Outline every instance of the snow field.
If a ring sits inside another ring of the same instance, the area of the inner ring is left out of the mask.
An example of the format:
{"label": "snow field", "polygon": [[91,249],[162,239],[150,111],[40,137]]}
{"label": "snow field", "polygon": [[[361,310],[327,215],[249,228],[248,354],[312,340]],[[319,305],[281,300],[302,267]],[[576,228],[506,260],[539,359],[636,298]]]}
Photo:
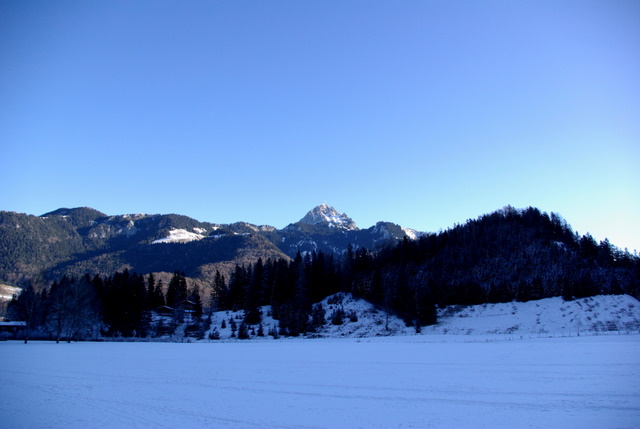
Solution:
{"label": "snow field", "polygon": [[424,328],[423,334],[452,334],[475,335],[506,334],[545,335],[558,336],[608,332],[631,332],[640,330],[640,302],[629,295],[600,295],[566,302],[560,297],[548,298],[534,301],[476,305],[472,306],[451,306],[439,312],[437,325]]}
{"label": "snow field", "polygon": [[640,428],[640,335],[617,335],[468,343],[447,341],[461,336],[423,336],[353,339],[284,340],[180,344],[172,343],[74,343],[70,344],[1,342],[0,353],[5,368],[0,374],[0,428],[450,428]]}
{"label": "snow field", "polygon": [[[636,333],[640,331],[640,302],[629,295],[601,295],[592,297],[566,301],[559,297],[526,302],[516,302],[467,306],[451,306],[438,310],[438,321],[436,325],[423,327],[420,335],[431,335],[464,336],[475,342],[480,337],[494,339],[591,335],[607,333]],[[309,333],[309,337],[354,337],[359,338],[394,335],[415,335],[415,327],[407,327],[401,319],[393,315],[387,316],[386,312],[366,301],[354,297],[348,293],[341,293],[325,298],[321,303],[326,313],[327,322],[314,333]],[[217,329],[223,339],[231,338],[231,328],[228,322],[232,317],[239,325],[245,312],[222,311],[213,313],[211,330]],[[354,312],[357,316],[358,321],[350,321],[347,316],[342,325],[333,325],[329,320],[332,312],[340,307],[347,313]],[[265,334],[271,327],[278,326],[278,322],[269,317],[270,308],[266,305],[262,309]],[[227,328],[221,327],[223,318]]]}
{"label": "snow field", "polygon": [[152,244],[171,243],[184,243],[192,241],[199,240],[205,238],[204,234],[206,230],[199,228],[195,228],[196,232],[190,232],[184,229],[173,229],[169,231],[169,236],[159,239],[153,241]]}

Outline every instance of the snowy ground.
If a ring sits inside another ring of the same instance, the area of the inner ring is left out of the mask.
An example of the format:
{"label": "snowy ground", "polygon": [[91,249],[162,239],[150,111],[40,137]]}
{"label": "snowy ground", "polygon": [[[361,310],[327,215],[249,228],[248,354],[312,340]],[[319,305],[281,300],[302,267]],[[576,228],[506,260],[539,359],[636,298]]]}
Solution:
{"label": "snowy ground", "polygon": [[561,297],[549,298],[534,301],[476,305],[477,306],[451,306],[440,311],[437,325],[426,328],[422,331],[428,334],[489,335],[493,334],[512,335],[528,335],[549,336],[578,335],[608,332],[631,332],[640,330],[640,302],[629,295],[602,295],[568,301],[564,301]]}
{"label": "snowy ground", "polygon": [[75,343],[71,344],[0,342],[0,355],[4,366],[0,376],[0,428],[443,428],[640,428],[640,335],[615,335],[482,342],[481,336],[402,336],[359,339],[310,339],[180,344],[172,343]]}
{"label": "snowy ground", "polygon": [[[614,332],[629,333],[638,333],[640,329],[640,301],[628,295],[604,295],[566,301],[559,297],[543,299],[535,301],[477,305],[473,306],[451,306],[438,310],[438,324],[422,328],[421,335],[477,335],[499,338],[519,338],[589,335]],[[401,319],[392,315],[387,318],[387,314],[381,309],[363,300],[355,298],[350,294],[337,294],[324,299],[321,303],[326,312],[327,323],[316,332],[308,335],[312,337],[354,337],[358,338],[394,335],[415,335],[415,327],[407,327]],[[213,314],[211,330],[217,329],[223,340],[231,337],[230,319],[235,319],[238,325],[244,316],[243,311],[235,312],[222,311]],[[358,320],[352,323],[347,316],[342,325],[336,326],[329,321],[331,314],[338,308],[355,313]],[[279,323],[269,316],[269,306],[263,308],[263,323],[265,332]],[[225,328],[221,327],[225,319]]]}

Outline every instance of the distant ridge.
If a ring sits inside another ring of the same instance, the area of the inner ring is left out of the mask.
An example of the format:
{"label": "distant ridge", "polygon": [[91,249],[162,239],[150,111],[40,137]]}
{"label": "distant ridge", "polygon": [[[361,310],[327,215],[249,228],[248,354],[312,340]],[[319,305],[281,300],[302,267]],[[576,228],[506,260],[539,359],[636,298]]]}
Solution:
{"label": "distant ridge", "polygon": [[237,263],[253,263],[259,258],[293,258],[299,251],[303,254],[321,251],[339,256],[343,254],[349,245],[374,249],[387,242],[418,237],[421,233],[387,222],[382,222],[362,231],[349,216],[326,204],[321,204],[311,210],[299,221],[280,229],[241,222],[222,224],[203,222],[185,216],[173,214],[160,215],[138,214],[108,215],[90,207],[62,208],[37,216],[4,211],[0,213],[0,254],[0,282],[18,285],[23,279],[45,277],[53,280],[64,274],[81,275],[85,273],[106,275],[118,270],[128,269],[139,273],[184,271],[190,276],[207,280],[219,268],[226,272]]}

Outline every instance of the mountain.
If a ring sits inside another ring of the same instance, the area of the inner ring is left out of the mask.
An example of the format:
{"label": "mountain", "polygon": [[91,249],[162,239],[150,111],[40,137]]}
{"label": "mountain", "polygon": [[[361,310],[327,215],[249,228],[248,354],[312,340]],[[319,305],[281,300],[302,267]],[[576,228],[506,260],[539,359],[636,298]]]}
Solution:
{"label": "mountain", "polygon": [[58,279],[62,274],[107,274],[126,269],[142,273],[181,270],[193,277],[207,277],[211,264],[230,264],[252,262],[259,258],[279,258],[285,256],[280,250],[250,225],[242,223],[223,225],[200,222],[185,216],[175,215],[128,215],[108,216],[92,209],[79,208],[75,209],[60,209],[41,216],[35,216],[10,212],[0,212],[0,282],[15,284],[26,278]]}
{"label": "mountain", "polygon": [[[107,336],[161,336],[175,331],[184,320],[185,335],[203,338],[207,327],[202,318],[187,316],[200,314],[208,303],[211,311],[243,311],[244,317],[239,328],[229,319],[232,331],[240,338],[248,338],[247,325],[256,326],[264,319],[260,307],[271,306],[266,316],[278,321],[277,335],[295,336],[321,332],[328,315],[333,326],[361,319],[331,296],[341,292],[367,301],[386,315],[375,322],[379,327],[392,313],[417,332],[467,305],[486,305],[477,311],[498,320],[518,311],[513,303],[555,298],[553,307],[568,319],[576,319],[563,303],[600,295],[628,295],[637,299],[640,295],[640,258],[613,247],[607,240],[597,243],[590,235],[578,236],[561,217],[532,208],[516,209],[509,206],[450,229],[411,240],[405,228],[382,222],[362,231],[346,216],[325,205],[315,208],[301,220],[282,229],[239,222],[227,225],[208,224],[178,215],[127,215],[108,217],[90,209],[62,210],[40,217],[4,213],[0,228],[4,267],[16,267],[14,272],[41,284],[56,278],[46,295],[25,282],[20,298],[6,310],[14,320],[31,320],[31,309],[41,306],[34,323],[53,323],[54,318],[80,321],[76,324],[57,325],[57,338],[85,335],[88,327]],[[500,328],[505,333],[521,330],[520,324],[543,324],[541,306],[528,304],[520,322]],[[597,319],[605,310],[585,300],[578,305],[587,313],[578,323],[582,325]],[[149,309],[159,309],[166,304],[174,315],[166,323],[147,317]],[[445,328],[459,333],[470,327],[457,320]],[[596,329],[607,330],[618,322],[609,319]],[[560,329],[573,329],[574,324],[561,322]],[[173,277],[165,284],[166,272],[174,270]],[[492,321],[484,332],[496,332]],[[469,310],[459,317],[474,317]],[[84,272],[103,276],[81,276]],[[68,305],[55,307],[60,300]],[[217,273],[222,270],[228,281]]]}
{"label": "mountain", "polygon": [[310,211],[297,223],[312,225],[320,225],[332,228],[351,230],[356,230],[358,229],[354,221],[346,215],[346,213],[339,214],[334,208],[325,204],[321,204]]}
{"label": "mountain", "polygon": [[277,230],[268,235],[273,243],[277,245],[282,252],[293,258],[297,252],[306,253],[319,252],[319,251],[337,256],[341,255],[351,246],[355,249],[359,248],[376,249],[386,244],[395,242],[405,238],[414,239],[426,234],[388,222],[379,222],[367,229],[359,229],[354,221],[344,213],[341,214],[334,208],[323,203],[310,211],[299,221],[289,225],[281,230]]}
{"label": "mountain", "polygon": [[174,214],[163,215],[131,214],[110,216],[91,208],[63,208],[38,216],[4,211],[0,212],[0,282],[16,285],[26,278],[53,280],[65,274],[81,275],[85,273],[106,275],[126,269],[140,273],[184,271],[190,277],[211,279],[217,268],[227,273],[237,264],[252,263],[259,259],[294,258],[299,251],[303,254],[320,251],[338,256],[343,254],[349,247],[374,249],[388,242],[404,238],[416,238],[421,234],[385,221],[367,229],[359,229],[351,218],[324,203],[309,211],[301,220],[282,229],[239,222],[231,224],[213,224]]}
{"label": "mountain", "polygon": [[[640,296],[640,259],[611,245],[607,240],[598,243],[588,234],[579,237],[559,215],[544,213],[535,208],[517,209],[509,206],[436,234],[425,234],[388,222],[381,222],[361,230],[350,217],[324,204],[312,209],[298,221],[280,229],[241,222],[229,224],[214,224],[175,214],[161,215],[134,214],[110,216],[90,208],[61,209],[39,216],[0,211],[0,283],[15,286],[29,279],[46,284],[67,274],[80,276],[85,273],[107,275],[127,269],[138,274],[184,272],[187,277],[211,284],[218,269],[227,277],[236,266],[254,264],[258,259],[289,260],[319,252],[341,262],[344,253],[352,255],[354,276],[353,292],[375,303],[385,300],[379,285],[403,272],[406,278],[401,282],[428,283],[438,298],[437,305],[468,304],[535,299],[552,296],[581,297],[604,293],[628,293],[633,296]],[[378,269],[370,269],[370,258],[359,249],[368,249],[377,255]]]}

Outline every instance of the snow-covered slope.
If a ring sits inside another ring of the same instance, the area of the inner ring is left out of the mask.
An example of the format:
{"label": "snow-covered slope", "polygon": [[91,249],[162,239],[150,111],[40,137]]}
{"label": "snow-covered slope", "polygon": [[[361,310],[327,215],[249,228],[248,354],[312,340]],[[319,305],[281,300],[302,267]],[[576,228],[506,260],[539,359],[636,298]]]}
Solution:
{"label": "snow-covered slope", "polygon": [[199,232],[205,232],[205,229],[197,228],[197,232],[190,232],[184,229],[173,229],[169,231],[169,236],[153,241],[152,244],[169,243],[184,243],[192,241],[199,240],[206,237]]}
{"label": "snow-covered slope", "polygon": [[[629,295],[606,295],[566,301],[559,297],[526,302],[518,302],[469,306],[452,306],[438,310],[438,324],[421,328],[421,335],[511,335],[558,336],[605,332],[636,332],[640,330],[640,302]],[[324,299],[321,303],[325,311],[326,323],[307,337],[354,337],[358,338],[397,335],[416,335],[415,327],[407,327],[403,321],[368,302],[354,297],[350,294],[340,293]],[[222,339],[232,336],[229,320],[233,318],[240,324],[242,319],[242,311],[234,313],[230,312],[218,312],[214,314],[212,328],[217,328]],[[278,322],[269,316],[269,307],[263,307],[263,325],[266,336],[270,328],[278,327]],[[332,314],[338,310],[342,310],[345,315],[340,325],[332,324]],[[226,327],[222,329],[220,324],[224,318]]]}
{"label": "snow-covered slope", "polygon": [[[557,335],[575,335],[588,332],[627,331],[640,331],[640,302],[629,295],[608,295],[585,298],[566,302],[560,297],[544,299],[536,301],[478,305],[474,306],[451,306],[438,311],[438,324],[421,328],[421,334],[508,335],[512,334]],[[369,303],[346,294],[340,305],[348,313],[354,311],[358,317],[358,322],[350,322],[348,316],[343,325],[336,326],[328,322],[318,334],[333,337],[339,336],[366,337],[386,335],[415,335],[414,327],[406,327],[403,321],[394,316],[389,316],[389,330],[385,329],[386,313]],[[328,304],[332,297],[323,301],[328,317],[336,306]]]}
{"label": "snow-covered slope", "polygon": [[0,301],[5,300],[3,301],[8,301],[12,299],[13,296],[18,294],[20,293],[22,289],[15,287],[3,284],[0,284]]}
{"label": "snow-covered slope", "polygon": [[[361,299],[355,298],[350,294],[344,294],[340,293],[324,299],[321,303],[326,312],[327,323],[318,331],[317,335],[324,337],[365,337],[412,334],[416,331],[412,328],[408,328],[401,319],[393,315],[389,315],[384,311],[375,307],[373,304]],[[341,309],[345,314],[342,324],[338,325],[333,324],[332,319],[332,314]],[[350,317],[355,315],[354,320]]]}
{"label": "snow-covered slope", "polygon": [[575,335],[588,332],[625,331],[638,331],[640,327],[640,302],[629,295],[603,295],[569,301],[564,301],[561,297],[550,298],[522,303],[518,302],[469,306],[451,306],[440,311],[438,325],[423,328],[423,333],[434,334],[534,334]]}
{"label": "snow-covered slope", "polygon": [[413,239],[411,240],[416,240],[421,237],[426,235],[426,233],[425,232],[421,232],[414,229],[403,227],[402,228],[403,232],[404,231],[408,238]]}

